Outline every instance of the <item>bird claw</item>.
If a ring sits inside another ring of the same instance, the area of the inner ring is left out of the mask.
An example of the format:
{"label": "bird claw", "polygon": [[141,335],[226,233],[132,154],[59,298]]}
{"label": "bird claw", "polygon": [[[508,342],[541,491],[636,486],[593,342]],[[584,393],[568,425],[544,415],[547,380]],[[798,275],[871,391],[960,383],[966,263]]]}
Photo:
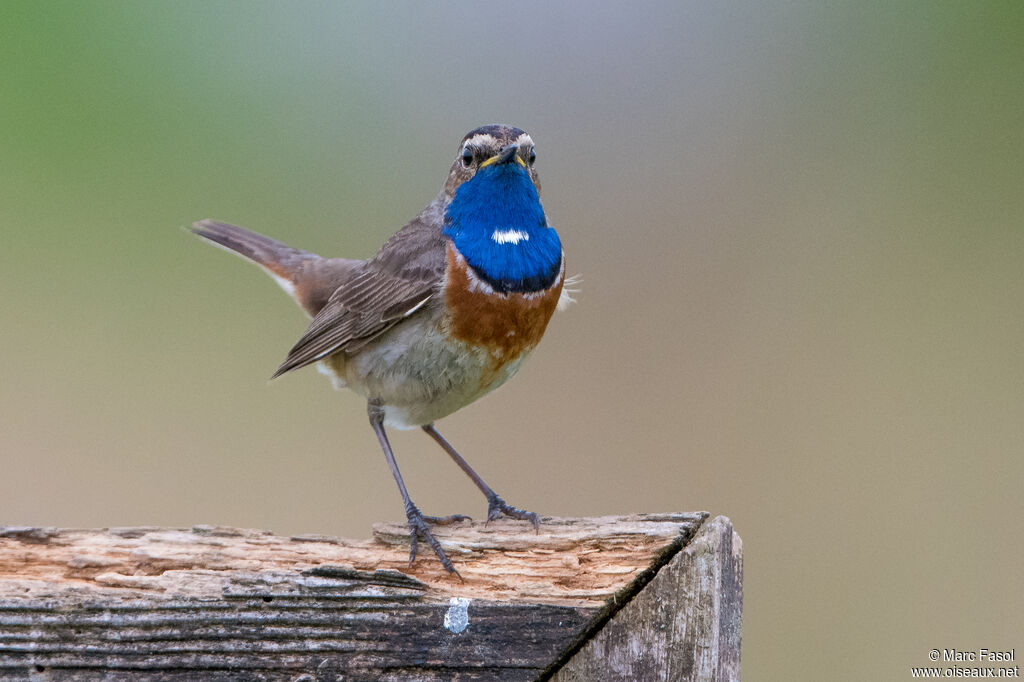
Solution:
{"label": "bird claw", "polygon": [[463,579],[443,550],[440,544],[429,530],[428,523],[448,524],[470,518],[463,515],[453,515],[446,517],[435,517],[425,516],[413,505],[407,512],[407,518],[410,531],[410,550],[409,565],[412,566],[416,558],[419,539],[423,539],[431,548],[446,571],[453,574],[461,580]]}
{"label": "bird claw", "polygon": [[496,520],[502,516],[507,516],[512,518],[530,521],[534,525],[535,532],[539,532],[539,528],[540,522],[539,517],[536,513],[519,509],[508,504],[498,495],[488,498],[488,508],[487,523]]}

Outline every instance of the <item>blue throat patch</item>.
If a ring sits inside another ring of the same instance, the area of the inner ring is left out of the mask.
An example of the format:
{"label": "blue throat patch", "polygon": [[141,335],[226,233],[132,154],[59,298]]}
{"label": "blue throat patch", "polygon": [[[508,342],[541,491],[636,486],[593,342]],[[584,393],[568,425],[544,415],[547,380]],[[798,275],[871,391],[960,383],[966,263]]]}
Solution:
{"label": "blue throat patch", "polygon": [[548,227],[536,188],[526,171],[513,162],[481,168],[474,177],[460,186],[447,209],[443,233],[452,239],[455,246],[478,276],[500,293],[541,291],[550,287],[558,277],[561,265],[561,243],[555,230]]}

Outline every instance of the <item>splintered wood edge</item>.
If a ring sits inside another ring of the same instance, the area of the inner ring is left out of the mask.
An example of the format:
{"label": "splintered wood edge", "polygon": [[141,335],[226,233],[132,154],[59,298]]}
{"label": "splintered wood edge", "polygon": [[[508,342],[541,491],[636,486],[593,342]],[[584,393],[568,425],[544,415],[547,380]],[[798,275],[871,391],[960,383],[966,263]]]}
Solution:
{"label": "splintered wood edge", "polygon": [[206,526],[183,529],[143,527],[92,530],[0,526],[0,603],[47,599],[62,604],[136,600],[219,599],[239,590],[307,588],[314,583],[355,577],[378,592],[415,595],[424,602],[447,602],[453,597],[511,602],[611,608],[686,544],[709,515],[702,512],[578,518],[543,517],[539,533],[522,521],[464,522],[431,529],[460,572],[462,580],[445,572],[424,542],[420,542],[419,557],[410,567],[408,529],[404,523],[376,524],[373,540],[353,540],[315,535],[283,537],[266,531]]}

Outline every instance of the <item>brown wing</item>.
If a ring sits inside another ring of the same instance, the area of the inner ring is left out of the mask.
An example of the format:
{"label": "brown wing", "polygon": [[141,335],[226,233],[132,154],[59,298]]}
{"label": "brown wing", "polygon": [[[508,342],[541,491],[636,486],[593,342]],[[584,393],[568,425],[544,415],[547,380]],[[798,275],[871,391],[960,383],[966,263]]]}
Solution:
{"label": "brown wing", "polygon": [[444,275],[445,261],[445,243],[440,230],[417,219],[395,234],[382,248],[374,258],[362,264],[343,285],[336,290],[325,305],[315,316],[308,329],[292,349],[273,377],[315,362],[335,352],[357,349],[424,305],[439,289]]}

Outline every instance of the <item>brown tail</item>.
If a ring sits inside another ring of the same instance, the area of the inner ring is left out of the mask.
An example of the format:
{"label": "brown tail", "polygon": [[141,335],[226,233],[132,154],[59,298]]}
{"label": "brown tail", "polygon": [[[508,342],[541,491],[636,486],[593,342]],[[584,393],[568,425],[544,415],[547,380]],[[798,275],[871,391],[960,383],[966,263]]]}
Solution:
{"label": "brown tail", "polygon": [[224,249],[237,254],[259,265],[301,306],[313,316],[326,303],[332,293],[347,280],[354,268],[363,262],[344,259],[326,259],[316,254],[293,248],[283,243],[241,227],[207,219],[195,223],[191,229],[197,235]]}
{"label": "brown tail", "polygon": [[291,280],[308,260],[321,258],[315,254],[290,247],[283,243],[241,227],[207,219],[195,223],[192,227],[193,232],[215,244],[240,255],[264,267],[279,277]]}

